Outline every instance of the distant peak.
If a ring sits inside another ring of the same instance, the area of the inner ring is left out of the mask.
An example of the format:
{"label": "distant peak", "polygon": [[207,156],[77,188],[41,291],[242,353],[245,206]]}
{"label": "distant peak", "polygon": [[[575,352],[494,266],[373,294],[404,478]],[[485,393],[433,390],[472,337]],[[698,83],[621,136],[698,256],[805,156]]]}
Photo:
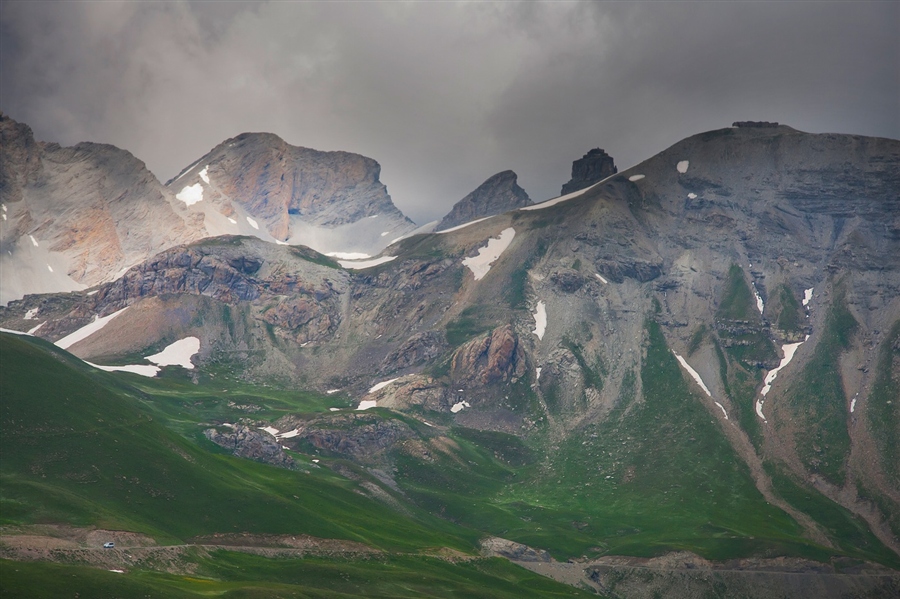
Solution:
{"label": "distant peak", "polygon": [[561,187],[561,196],[583,189],[617,173],[617,168],[612,157],[607,154],[603,149],[595,148],[589,151],[580,159],[573,162],[572,169],[572,179]]}
{"label": "distant peak", "polygon": [[517,174],[511,170],[504,170],[488,178],[472,192],[455,204],[451,210],[436,227],[436,231],[444,230],[477,219],[491,216],[532,204],[531,200],[528,195],[517,183]]}

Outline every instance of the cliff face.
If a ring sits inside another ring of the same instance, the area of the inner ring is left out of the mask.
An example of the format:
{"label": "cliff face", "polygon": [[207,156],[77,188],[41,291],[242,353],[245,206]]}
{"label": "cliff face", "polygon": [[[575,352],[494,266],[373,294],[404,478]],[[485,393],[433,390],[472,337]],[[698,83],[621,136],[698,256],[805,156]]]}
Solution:
{"label": "cliff face", "polygon": [[439,231],[448,229],[458,225],[519,208],[532,204],[528,195],[517,183],[517,174],[509,170],[493,175],[472,192],[455,204],[451,210],[440,222],[434,230]]}
{"label": "cliff face", "polygon": [[618,172],[613,160],[604,150],[597,148],[591,150],[580,159],[573,162],[571,180],[562,186],[561,195],[565,195],[588,187]]}
{"label": "cliff face", "polygon": [[2,117],[0,124],[4,150],[0,168],[0,186],[3,192],[3,220],[0,224],[0,243],[4,282],[0,303],[31,293],[74,289],[110,280],[124,269],[171,245],[192,241],[202,236],[201,229],[192,225],[188,215],[173,206],[171,196],[139,160],[127,152],[109,145],[86,143],[67,148],[34,141],[30,127]]}
{"label": "cliff face", "polygon": [[222,143],[166,185],[171,191],[194,210],[204,212],[209,220],[219,219],[223,233],[256,235],[268,240],[303,244],[322,252],[361,253],[376,254],[392,240],[412,230],[415,225],[394,206],[385,186],[379,181],[380,165],[370,158],[346,152],[325,152],[290,145],[275,135],[266,133],[245,133]]}

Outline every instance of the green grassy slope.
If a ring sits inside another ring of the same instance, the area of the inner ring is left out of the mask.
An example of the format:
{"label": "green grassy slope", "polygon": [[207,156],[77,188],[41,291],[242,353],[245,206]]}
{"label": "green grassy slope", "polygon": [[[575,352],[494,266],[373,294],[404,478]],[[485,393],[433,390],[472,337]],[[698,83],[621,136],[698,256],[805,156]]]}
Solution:
{"label": "green grassy slope", "polygon": [[[532,438],[527,448],[517,438],[497,433],[475,435],[461,428],[450,432],[461,448],[456,456],[434,455],[430,462],[399,455],[397,476],[409,496],[429,510],[466,525],[547,550],[560,559],[574,556],[607,554],[656,555],[672,550],[689,550],[714,559],[753,555],[794,555],[826,560],[832,553],[803,539],[800,527],[783,512],[768,504],[756,489],[746,466],[731,448],[713,417],[691,392],[656,323],[648,322],[648,355],[640,374],[644,401],[636,400],[636,374],[627,377],[617,408],[606,420],[581,427],[560,443]],[[860,532],[839,527],[838,534]],[[865,555],[885,556],[874,549]]]}
{"label": "green grassy slope", "polygon": [[411,520],[355,492],[355,484],[324,469],[294,472],[208,452],[162,426],[137,403],[104,383],[108,375],[93,371],[45,343],[4,334],[0,338],[3,365],[0,375],[3,398],[0,406],[2,501],[3,523],[65,522],[144,532],[165,541],[185,540],[197,535],[239,531],[262,533],[299,534],[355,540],[386,549],[412,550],[432,546],[447,546],[468,550],[478,534],[454,528],[442,520],[425,516],[422,522]]}
{"label": "green grassy slope", "polygon": [[134,571],[122,574],[84,567],[60,564],[0,561],[0,578],[3,588],[2,596],[7,599],[55,599],[59,597],[81,597],[126,599],[151,597],[163,599],[177,599],[215,596],[226,598],[328,598],[354,597],[528,599],[598,596],[552,581],[498,558],[451,563],[434,558],[414,556],[390,556],[361,560],[325,558],[269,559],[241,553],[221,551],[195,561],[197,572],[190,577],[146,571]]}

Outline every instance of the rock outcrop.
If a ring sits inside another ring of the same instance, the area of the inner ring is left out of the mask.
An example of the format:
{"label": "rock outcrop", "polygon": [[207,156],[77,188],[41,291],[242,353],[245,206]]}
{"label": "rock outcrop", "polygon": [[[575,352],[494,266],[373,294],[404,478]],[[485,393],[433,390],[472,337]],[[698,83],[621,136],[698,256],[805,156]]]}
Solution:
{"label": "rock outcrop", "polygon": [[527,193],[517,184],[517,176],[515,172],[508,170],[493,175],[472,192],[455,204],[451,210],[440,222],[434,230],[439,231],[482,218],[498,214],[533,204]]}
{"label": "rock outcrop", "polygon": [[596,183],[618,172],[613,159],[602,149],[594,148],[580,159],[573,162],[571,180],[562,186],[561,195],[578,191]]}
{"label": "rock outcrop", "polygon": [[237,456],[281,467],[290,468],[294,467],[294,459],[285,453],[279,443],[270,434],[239,424],[235,424],[225,430],[211,428],[204,430],[204,436],[211,441],[222,447],[227,449]]}
{"label": "rock outcrop", "polygon": [[[415,225],[395,207],[385,186],[380,180],[380,166],[374,159],[343,151],[326,152],[292,145],[271,133],[244,133],[221,143],[166,185],[178,197],[184,197],[194,211],[203,211],[209,221],[219,220],[227,232],[257,235],[270,241],[301,243],[324,253],[330,252],[375,254],[392,240],[414,229]],[[249,215],[253,222],[248,228],[245,215]],[[223,221],[219,215],[227,216],[231,221]]]}
{"label": "rock outcrop", "polygon": [[472,340],[458,349],[452,358],[450,375],[453,382],[464,382],[474,385],[487,385],[493,383],[510,381],[522,376],[525,371],[525,353],[511,324],[494,329],[491,333]]}

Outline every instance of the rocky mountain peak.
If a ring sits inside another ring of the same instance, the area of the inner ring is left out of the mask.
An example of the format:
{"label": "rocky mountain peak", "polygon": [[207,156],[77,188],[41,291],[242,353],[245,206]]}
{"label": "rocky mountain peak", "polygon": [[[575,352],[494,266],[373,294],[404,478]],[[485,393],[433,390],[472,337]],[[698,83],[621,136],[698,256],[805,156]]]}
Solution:
{"label": "rocky mountain peak", "polygon": [[573,162],[572,169],[572,176],[569,182],[562,186],[561,195],[571,193],[583,189],[608,177],[618,172],[612,157],[600,148],[593,148],[580,159]]}
{"label": "rocky mountain peak", "polygon": [[435,230],[444,230],[474,220],[498,214],[532,204],[531,200],[528,195],[517,183],[517,174],[511,170],[506,170],[491,176],[477,188],[454,205],[450,212],[442,219]]}

